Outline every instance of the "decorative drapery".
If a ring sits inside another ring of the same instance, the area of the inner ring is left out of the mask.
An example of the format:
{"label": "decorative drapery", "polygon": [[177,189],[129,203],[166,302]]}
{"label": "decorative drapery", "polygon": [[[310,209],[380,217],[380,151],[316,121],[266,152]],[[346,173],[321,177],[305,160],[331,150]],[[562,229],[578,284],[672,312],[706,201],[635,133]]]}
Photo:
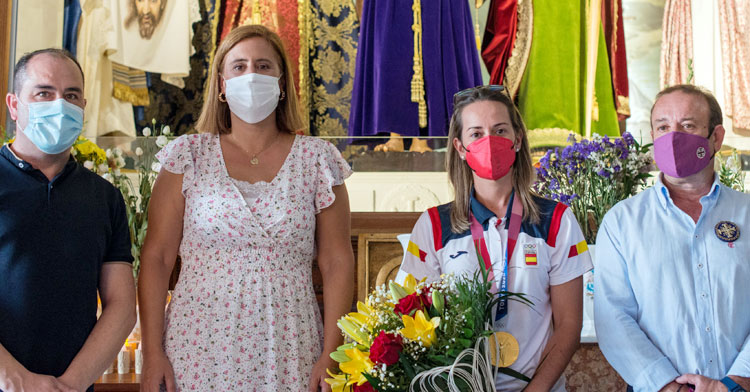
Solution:
{"label": "decorative drapery", "polygon": [[227,34],[235,27],[251,24],[260,24],[274,31],[280,36],[288,56],[294,73],[295,86],[299,92],[299,78],[298,61],[300,50],[300,33],[298,23],[298,7],[302,5],[296,0],[224,0],[223,17],[220,29],[220,40],[224,39]]}
{"label": "decorative drapery", "polygon": [[194,33],[192,41],[192,45],[195,51],[190,57],[190,74],[183,79],[185,84],[184,88],[179,88],[153,76],[149,90],[150,105],[144,108],[144,115],[136,121],[138,127],[151,126],[151,120],[155,119],[159,124],[169,124],[173,132],[179,135],[192,131],[202,109],[205,86],[216,45],[220,0],[199,0],[201,20],[193,24]]}
{"label": "decorative drapery", "polygon": [[481,54],[490,76],[490,84],[503,84],[505,77],[505,70],[508,60],[511,56],[516,38],[518,19],[518,0],[492,0],[491,3],[483,40]]}
{"label": "decorative drapery", "polygon": [[363,2],[362,24],[357,55],[355,80],[351,100],[352,107],[349,125],[349,136],[371,136],[381,134],[397,133],[404,136],[445,136],[452,109],[452,95],[463,89],[483,84],[470,9],[467,1],[421,1],[422,60],[427,111],[427,126],[424,133],[420,131],[418,103],[412,102],[411,86],[414,64],[413,1],[397,0],[367,0]]}
{"label": "decorative drapery", "polygon": [[691,0],[666,0],[664,11],[660,69],[660,86],[663,88],[667,86],[692,82],[692,72],[690,63],[693,56],[691,11]]}
{"label": "decorative drapery", "polygon": [[[584,134],[586,114],[585,110],[584,83],[586,72],[586,38],[584,24],[587,16],[582,2],[562,2],[555,0],[534,0],[533,36],[529,58],[518,93],[519,108],[530,133],[529,137],[534,147],[564,145],[570,132]],[[619,128],[615,108],[605,40],[600,29],[594,85],[595,98],[598,121],[592,121],[591,131],[602,135],[619,136]]]}
{"label": "decorative drapery", "polygon": [[718,2],[719,10],[719,23],[722,27],[721,32],[722,65],[724,77],[724,94],[725,98],[724,109],[725,114],[732,119],[732,125],[735,130],[740,129],[750,132],[750,4],[743,0],[724,0]]}
{"label": "decorative drapery", "polygon": [[623,120],[630,116],[629,99],[629,93],[625,39],[623,26],[622,7],[622,0],[603,0],[602,9],[602,22],[604,34],[606,40],[616,108],[619,120]]}
{"label": "decorative drapery", "polygon": [[77,51],[76,47],[77,45],[77,41],[79,24],[82,12],[79,0],[65,0],[64,5],[63,30],[63,47],[75,56]]}
{"label": "decorative drapery", "polygon": [[310,133],[319,136],[345,136],[347,132],[356,59],[359,24],[354,1],[326,0],[299,0],[299,26],[301,47],[299,59],[301,107],[306,110],[305,123],[309,125]]}
{"label": "decorative drapery", "polygon": [[113,81],[112,76],[112,64],[107,55],[111,47],[107,39],[115,30],[108,5],[99,0],[80,0],[82,12],[77,40],[77,58],[86,77],[84,92],[87,102],[85,110],[83,135],[89,138],[94,138],[98,136],[117,132],[130,136],[135,136],[135,128],[132,104],[112,98]]}

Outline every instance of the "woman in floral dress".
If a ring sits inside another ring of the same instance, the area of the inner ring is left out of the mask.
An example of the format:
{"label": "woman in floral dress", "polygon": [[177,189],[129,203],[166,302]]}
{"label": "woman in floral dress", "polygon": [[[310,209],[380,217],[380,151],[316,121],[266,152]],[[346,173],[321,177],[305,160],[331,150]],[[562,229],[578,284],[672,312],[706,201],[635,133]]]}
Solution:
{"label": "woman in floral dress", "polygon": [[[209,91],[197,127],[202,133],[179,137],[156,155],[163,165],[150,200],[148,233],[143,250],[139,288],[144,360],[141,391],[158,391],[163,383],[168,391],[308,391],[329,390],[324,381],[325,369],[334,365],[328,354],[341,344],[335,321],[350,308],[352,297],[353,257],[350,242],[350,220],[347,194],[343,182],[352,172],[333,145],[319,139],[298,135],[294,131],[302,129],[290,65],[278,35],[261,26],[243,26],[232,31],[219,46],[211,71]],[[312,261],[316,256],[323,276],[325,324],[321,319],[312,285]],[[182,260],[180,275],[165,316],[164,306],[169,277],[178,253]]]}

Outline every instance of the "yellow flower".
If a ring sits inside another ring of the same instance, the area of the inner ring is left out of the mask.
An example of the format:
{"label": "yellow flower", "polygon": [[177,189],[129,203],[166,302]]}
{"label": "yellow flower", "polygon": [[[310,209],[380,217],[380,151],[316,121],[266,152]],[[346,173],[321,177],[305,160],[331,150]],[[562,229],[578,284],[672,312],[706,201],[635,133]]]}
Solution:
{"label": "yellow flower", "polygon": [[340,330],[344,332],[347,336],[356,342],[365,346],[369,346],[368,335],[361,330],[362,324],[353,318],[349,316],[345,316],[339,320],[337,324]]}
{"label": "yellow flower", "polygon": [[83,136],[79,136],[73,146],[75,151],[82,156],[96,161],[97,164],[103,163],[106,159],[106,155],[105,151],[89,140]]}
{"label": "yellow flower", "polygon": [[357,304],[357,308],[358,312],[352,312],[347,315],[361,324],[370,326],[372,319],[372,315],[373,311],[368,305],[358,300]]}
{"label": "yellow flower", "polygon": [[435,330],[439,325],[440,321],[440,317],[435,317],[428,321],[421,310],[418,310],[413,318],[407,315],[402,315],[402,320],[405,327],[399,331],[404,337],[413,341],[421,341],[425,347],[430,347],[436,340]]}
{"label": "yellow flower", "polygon": [[329,371],[331,370],[326,369],[327,373],[333,378],[326,378],[325,381],[331,386],[332,392],[347,392],[351,391],[351,386],[347,386],[347,378],[346,374],[334,374]]}
{"label": "yellow flower", "polygon": [[369,358],[369,352],[363,352],[356,348],[349,349],[345,351],[346,355],[352,360],[339,365],[340,370],[350,376],[347,385],[351,385],[355,384],[360,385],[368,381],[367,380],[362,373],[369,373],[373,368],[374,364]]}

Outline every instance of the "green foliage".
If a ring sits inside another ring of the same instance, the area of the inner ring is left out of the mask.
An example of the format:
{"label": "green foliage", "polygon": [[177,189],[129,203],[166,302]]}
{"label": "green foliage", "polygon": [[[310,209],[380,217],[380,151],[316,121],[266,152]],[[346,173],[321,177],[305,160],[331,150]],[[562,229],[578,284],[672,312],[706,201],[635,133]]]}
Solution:
{"label": "green foliage", "polygon": [[745,174],[742,170],[742,162],[736,149],[733,149],[728,157],[723,160],[719,159],[720,163],[719,174],[719,181],[726,186],[741,192],[745,192]]}

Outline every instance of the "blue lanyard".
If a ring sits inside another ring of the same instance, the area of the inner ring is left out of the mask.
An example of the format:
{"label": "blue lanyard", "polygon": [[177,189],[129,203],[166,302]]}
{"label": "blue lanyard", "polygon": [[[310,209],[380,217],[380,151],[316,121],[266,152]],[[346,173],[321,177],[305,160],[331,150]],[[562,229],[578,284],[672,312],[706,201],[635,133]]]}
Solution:
{"label": "blue lanyard", "polygon": [[[514,193],[512,196],[513,200],[508,232],[508,243],[506,247],[503,275],[500,279],[500,288],[498,293],[497,286],[497,281],[495,278],[489,253],[483,233],[483,227],[471,213],[471,230],[472,238],[478,246],[481,258],[485,267],[488,272],[489,279],[493,282],[492,292],[500,294],[507,291],[508,281],[508,267],[510,258],[513,254],[520,230],[521,220],[522,222],[523,207],[518,197]],[[498,303],[495,313],[495,321],[499,320],[506,316],[508,311],[507,298],[503,298]]]}

